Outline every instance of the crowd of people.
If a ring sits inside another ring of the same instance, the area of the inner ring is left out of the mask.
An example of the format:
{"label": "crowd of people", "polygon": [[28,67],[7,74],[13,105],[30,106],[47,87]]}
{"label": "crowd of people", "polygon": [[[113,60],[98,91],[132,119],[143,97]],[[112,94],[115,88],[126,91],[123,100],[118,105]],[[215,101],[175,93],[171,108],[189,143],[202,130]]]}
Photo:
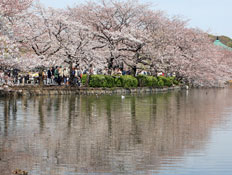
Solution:
{"label": "crowd of people", "polygon": [[[38,69],[30,72],[23,72],[17,69],[1,69],[0,67],[0,85],[6,84],[11,85],[35,85],[40,84],[40,80],[44,82],[41,84],[48,85],[69,85],[70,83],[70,79],[72,76],[72,84],[77,86],[81,86],[81,79],[83,74],[100,75],[129,75],[131,74],[130,70],[124,70],[120,68],[116,68],[111,70],[106,69],[108,68],[101,69],[97,69],[93,68],[87,69],[82,70],[77,67],[73,67],[71,71],[68,67],[57,66],[55,67],[45,68],[41,70],[42,69]],[[139,74],[150,75],[150,73],[146,71],[142,70]]]}
{"label": "crowd of people", "polygon": [[[43,84],[46,85],[67,85],[69,84],[70,72],[69,68],[64,67],[60,66],[55,66],[57,67],[52,67],[45,69],[39,69],[29,72],[23,72],[17,69],[0,69],[0,85],[6,84],[11,85],[27,85],[27,84],[31,85],[35,85],[40,84],[41,79],[42,77]],[[76,68],[72,68],[74,69],[71,72],[71,76],[73,76],[74,83],[77,85],[80,85],[80,81],[82,73],[81,71]]]}

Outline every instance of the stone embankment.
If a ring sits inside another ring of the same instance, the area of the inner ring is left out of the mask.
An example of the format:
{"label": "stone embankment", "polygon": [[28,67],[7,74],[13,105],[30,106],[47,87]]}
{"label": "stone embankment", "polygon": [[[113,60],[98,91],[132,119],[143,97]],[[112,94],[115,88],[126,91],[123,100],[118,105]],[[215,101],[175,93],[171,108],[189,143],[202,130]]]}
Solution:
{"label": "stone embankment", "polygon": [[77,87],[57,86],[9,86],[5,85],[0,87],[0,96],[30,96],[51,95],[90,95],[111,94],[133,94],[148,93],[152,93],[163,92],[173,90],[179,90],[184,87],[176,86],[170,87],[156,88],[148,87],[128,88],[99,88],[81,87]]}

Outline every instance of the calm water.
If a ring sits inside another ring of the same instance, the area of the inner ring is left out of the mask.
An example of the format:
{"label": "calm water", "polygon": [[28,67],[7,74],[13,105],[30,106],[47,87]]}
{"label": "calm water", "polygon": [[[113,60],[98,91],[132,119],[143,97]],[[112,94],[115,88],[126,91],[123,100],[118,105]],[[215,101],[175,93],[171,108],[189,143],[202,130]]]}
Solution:
{"label": "calm water", "polygon": [[232,89],[212,89],[210,90],[194,90],[147,95],[126,96],[124,100],[119,96],[65,96],[21,98],[0,98],[0,175],[8,175],[17,168],[28,171],[30,175],[122,175],[202,175],[232,175]]}

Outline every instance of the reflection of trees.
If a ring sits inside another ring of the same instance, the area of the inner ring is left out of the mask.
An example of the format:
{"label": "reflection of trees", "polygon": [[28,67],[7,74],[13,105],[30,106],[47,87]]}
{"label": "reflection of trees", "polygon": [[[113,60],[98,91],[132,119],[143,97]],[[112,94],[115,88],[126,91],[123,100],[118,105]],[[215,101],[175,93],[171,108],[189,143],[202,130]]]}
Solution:
{"label": "reflection of trees", "polygon": [[10,112],[10,107],[9,102],[6,98],[5,100],[4,107],[4,133],[7,137],[8,133],[7,135],[8,131],[9,120]]}
{"label": "reflection of trees", "polygon": [[70,129],[72,122],[74,116],[75,118],[75,112],[74,114],[75,108],[75,96],[71,96],[69,100],[68,101],[68,112],[67,110],[68,114],[68,126]]}
{"label": "reflection of trees", "polygon": [[42,133],[44,126],[45,121],[44,123],[44,113],[43,109],[44,103],[44,98],[43,97],[39,97],[38,101],[39,101],[38,107],[39,121],[40,129]]}
{"label": "reflection of trees", "polygon": [[21,100],[21,99],[14,98],[10,98],[6,97],[8,98],[0,99],[0,126],[4,126],[3,131],[1,127],[0,131],[0,169],[1,175],[10,174],[11,174],[11,170],[13,170],[16,164],[18,167],[22,166],[27,167],[29,170],[29,164],[31,167],[30,160],[30,156],[26,153],[23,151],[27,149],[27,145],[24,145],[24,140],[22,139],[21,130],[24,126],[20,126],[20,130],[17,130],[18,127],[20,122],[22,122],[21,119],[18,114],[18,105],[23,104]]}
{"label": "reflection of trees", "polygon": [[[31,157],[22,161],[25,163],[20,165],[29,167],[36,163],[39,167],[34,167],[34,175],[36,171],[48,174],[62,174],[67,171],[86,172],[115,172],[116,174],[122,172],[128,172],[132,173],[137,170],[145,170],[149,169],[147,165],[153,169],[157,169],[161,166],[163,160],[169,159],[169,163],[176,158],[180,157],[192,150],[196,150],[203,149],[211,130],[221,120],[219,117],[222,111],[231,104],[229,97],[230,91],[224,90],[194,90],[186,93],[186,91],[178,92],[174,92],[152,95],[128,96],[123,100],[118,96],[62,96],[40,97],[29,99],[14,99],[15,101],[4,100],[3,106],[4,112],[2,117],[0,113],[0,120],[3,120],[4,131],[8,133],[7,138],[14,138],[14,141],[7,140],[4,145],[1,141],[0,148],[2,150],[6,148],[6,143],[16,145],[10,147],[11,151],[5,151],[4,156],[1,152],[0,157],[5,160],[12,153],[12,159],[19,154],[19,150],[25,154],[24,157]],[[16,119],[22,122],[15,125],[8,124],[12,121],[11,116]],[[9,135],[13,130],[21,134],[20,138]],[[18,159],[11,162],[10,167],[16,167]],[[22,106],[13,107],[19,100]],[[25,116],[20,118],[19,114]],[[2,139],[4,136],[0,135]]]}
{"label": "reflection of trees", "polygon": [[8,97],[4,98],[2,110],[1,111],[4,117],[3,121],[4,123],[4,133],[7,137],[8,133],[8,129],[10,125],[11,123],[11,125],[15,125],[17,123],[15,123],[17,119],[17,100],[14,98],[6,98]]}

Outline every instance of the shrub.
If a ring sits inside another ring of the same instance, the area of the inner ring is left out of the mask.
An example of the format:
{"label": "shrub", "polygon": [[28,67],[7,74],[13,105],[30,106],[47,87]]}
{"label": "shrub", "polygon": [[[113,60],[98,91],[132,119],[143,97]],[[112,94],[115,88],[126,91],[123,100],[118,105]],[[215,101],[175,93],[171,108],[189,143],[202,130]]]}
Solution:
{"label": "shrub", "polygon": [[168,79],[173,83],[171,84],[179,85],[179,81],[176,80],[176,77],[168,77]]}
{"label": "shrub", "polygon": [[138,85],[138,80],[134,77],[130,75],[123,75],[125,76],[120,76],[121,81],[122,83],[122,87],[127,88],[133,87],[137,87]]}
{"label": "shrub", "polygon": [[121,76],[117,76],[115,77],[114,78],[114,83],[116,87],[123,87],[122,79]]}
{"label": "shrub", "polygon": [[159,79],[158,82],[158,87],[163,87],[164,85],[164,81],[161,79]]}
{"label": "shrub", "polygon": [[139,86],[142,87],[154,87],[158,86],[158,82],[157,78],[156,78],[152,76],[143,75],[139,75],[136,77],[138,80]]}
{"label": "shrub", "polygon": [[[92,87],[106,87],[110,88],[115,87],[123,87],[125,88],[138,87],[138,85],[141,87],[160,87],[167,86],[169,87],[173,85],[174,84],[178,85],[179,83],[176,79],[175,81],[175,77],[166,77],[160,76],[156,78],[156,77],[144,75],[138,75],[136,78],[130,75],[119,76],[101,75],[91,75],[90,77],[89,86]],[[87,76],[88,75],[84,74],[81,80],[82,84],[85,84],[87,80]]]}
{"label": "shrub", "polygon": [[115,84],[114,77],[113,77],[109,75],[105,75],[105,83],[107,83],[103,86],[106,87],[111,88],[115,86]]}
{"label": "shrub", "polygon": [[115,86],[114,79],[112,76],[108,75],[91,75],[90,78],[89,86],[92,87],[106,87],[111,88]]}
{"label": "shrub", "polygon": [[171,80],[173,84],[178,85],[179,85],[179,81],[176,80],[176,77],[169,77],[167,78]]}
{"label": "shrub", "polygon": [[84,86],[85,85],[87,78],[87,74],[82,74],[81,82]]}
{"label": "shrub", "polygon": [[173,82],[173,84],[178,85],[179,85],[179,81],[178,81],[174,79]]}
{"label": "shrub", "polygon": [[106,87],[107,85],[107,83],[104,75],[91,75],[90,77],[89,86],[92,87]]}
{"label": "shrub", "polygon": [[138,81],[138,86],[143,87],[147,86],[148,82],[147,80],[147,76],[143,75],[139,75],[136,77]]}
{"label": "shrub", "polygon": [[150,76],[149,75],[148,79],[151,83],[152,88],[153,87],[157,87],[158,85],[158,79],[156,77]]}
{"label": "shrub", "polygon": [[168,86],[169,87],[173,85],[173,81],[170,76],[169,78],[167,77],[159,76],[158,79],[159,81],[162,80],[164,84],[163,86]]}

